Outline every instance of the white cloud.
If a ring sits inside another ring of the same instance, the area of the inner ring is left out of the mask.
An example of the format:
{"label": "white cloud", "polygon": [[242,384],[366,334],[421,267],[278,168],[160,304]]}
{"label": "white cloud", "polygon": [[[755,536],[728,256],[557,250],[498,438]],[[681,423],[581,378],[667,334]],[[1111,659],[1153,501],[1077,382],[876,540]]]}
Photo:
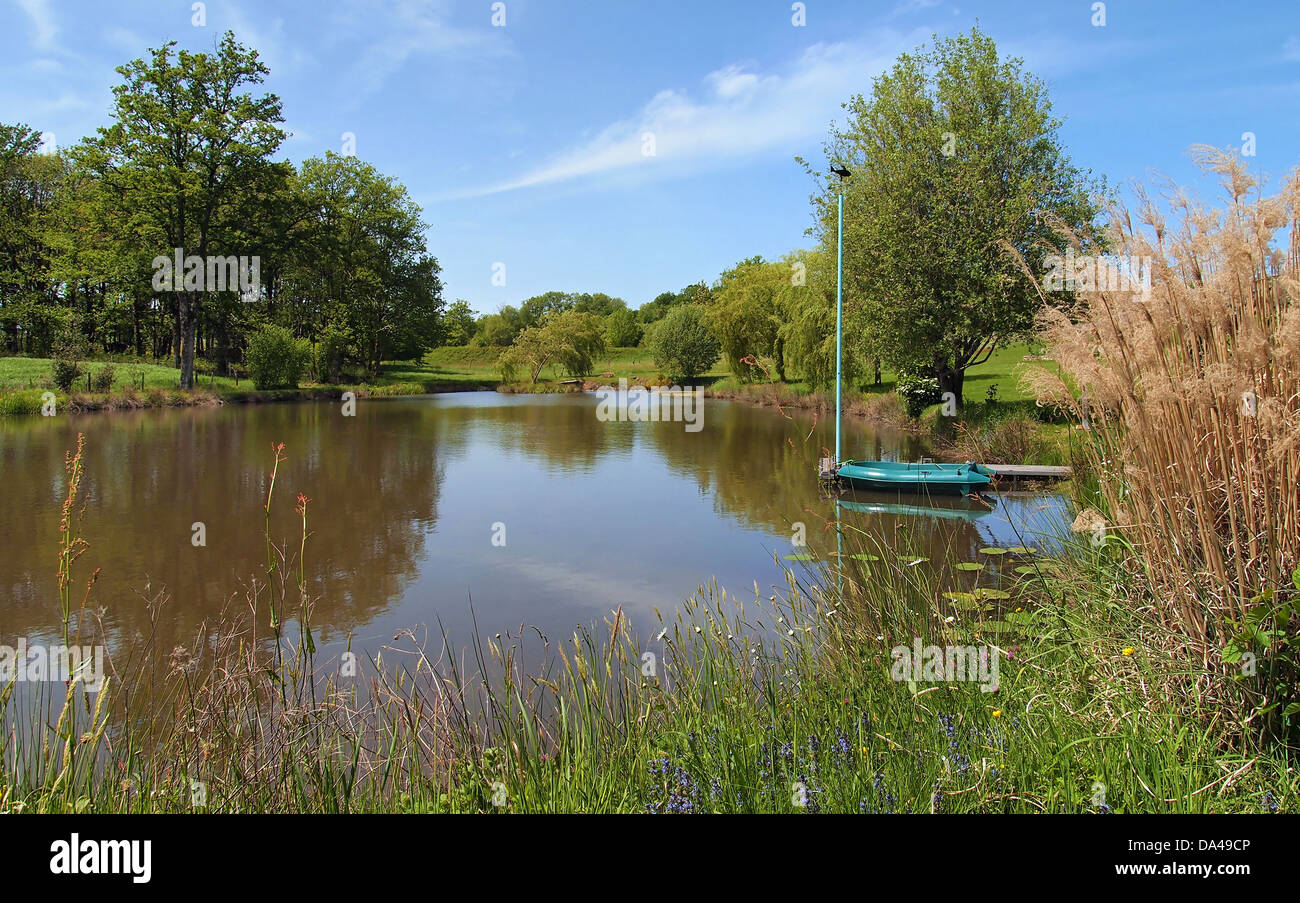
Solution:
{"label": "white cloud", "polygon": [[360,37],[365,49],[352,67],[350,80],[364,97],[379,91],[392,76],[413,59],[427,57],[437,60],[472,60],[481,62],[512,54],[503,29],[490,27],[486,13],[481,28],[466,28],[451,24],[441,2],[425,0],[363,0],[337,15],[338,24]]}
{"label": "white cloud", "polygon": [[31,21],[34,46],[40,49],[53,49],[57,32],[57,28],[47,0],[17,0],[18,4],[23,10]]}
{"label": "white cloud", "polygon": [[[725,66],[705,76],[698,96],[668,88],[657,93],[634,115],[606,126],[594,137],[556,155],[542,165],[502,183],[457,193],[450,197],[475,197],[654,165],[674,174],[695,171],[756,154],[803,150],[826,135],[830,123],[840,112],[840,105],[853,94],[870,91],[872,77],[884,70],[902,49],[911,49],[924,36],[885,31],[870,42],[823,44],[812,46],[780,73],[753,73],[738,65]],[[654,155],[643,154],[645,135],[654,135]]]}

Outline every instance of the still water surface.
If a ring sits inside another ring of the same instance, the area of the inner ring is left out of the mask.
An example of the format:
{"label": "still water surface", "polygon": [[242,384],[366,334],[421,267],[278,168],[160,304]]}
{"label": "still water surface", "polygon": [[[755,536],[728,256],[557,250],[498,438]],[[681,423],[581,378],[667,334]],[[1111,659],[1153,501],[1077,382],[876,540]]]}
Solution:
{"label": "still water surface", "polygon": [[[54,637],[59,618],[56,569],[64,455],[82,431],[86,437],[84,535],[90,546],[76,565],[77,600],[91,570],[102,569],[90,600],[103,610],[112,645],[150,629],[145,600],[165,591],[169,599],[156,642],[164,650],[189,641],[202,621],[212,622],[264,567],[263,512],[274,443],[286,443],[271,517],[273,536],[297,543],[296,495],[310,497],[307,575],[317,600],[313,621],[322,655],[337,657],[351,638],[352,650],[375,653],[406,627],[467,640],[475,628],[488,635],[529,624],[558,639],[622,606],[636,629],[655,628],[654,607],[665,613],[713,578],[735,593],[784,586],[782,557],[792,554],[792,524],[802,522],[815,543],[838,508],[819,492],[814,462],[833,441],[833,424],[811,416],[707,399],[701,431],[688,433],[681,423],[600,422],[594,396],[513,396],[484,392],[360,402],[351,418],[335,403],[298,403],[0,420],[0,642]],[[886,538],[906,530],[912,551],[932,558],[974,558],[984,545],[1049,544],[1062,522],[1065,501],[1052,494],[1004,496],[991,514],[947,504],[932,512],[917,498],[859,494],[841,516]],[[848,457],[914,459],[924,451],[915,438],[846,422],[844,448]],[[195,523],[204,524],[206,547],[192,545]]]}

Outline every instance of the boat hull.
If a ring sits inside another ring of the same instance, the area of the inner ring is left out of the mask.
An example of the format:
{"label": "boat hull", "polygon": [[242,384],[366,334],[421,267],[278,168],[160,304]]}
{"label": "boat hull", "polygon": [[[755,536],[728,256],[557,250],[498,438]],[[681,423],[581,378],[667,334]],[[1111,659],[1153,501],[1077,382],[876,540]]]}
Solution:
{"label": "boat hull", "polygon": [[989,486],[992,482],[992,474],[980,465],[972,462],[964,464],[950,464],[874,461],[848,461],[841,464],[836,472],[839,479],[856,489],[880,491],[955,494],[968,494]]}

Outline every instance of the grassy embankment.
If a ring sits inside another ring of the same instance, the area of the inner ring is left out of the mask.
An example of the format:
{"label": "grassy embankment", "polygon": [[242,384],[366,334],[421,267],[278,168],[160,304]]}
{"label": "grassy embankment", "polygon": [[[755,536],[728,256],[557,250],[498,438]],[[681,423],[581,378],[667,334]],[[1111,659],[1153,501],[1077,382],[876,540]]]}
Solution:
{"label": "grassy embankment", "polygon": [[[51,379],[51,360],[42,358],[0,357],[0,415],[40,414],[43,392],[54,391],[57,410],[83,411],[288,400],[338,397],[343,391],[352,391],[359,397],[398,396],[496,387],[497,380],[490,375],[491,368],[474,366],[450,367],[420,362],[387,362],[378,377],[350,379],[340,384],[303,383],[296,389],[258,390],[250,379],[198,374],[194,391],[178,389],[179,371],[171,366],[135,360],[97,360],[82,363],[79,378],[68,393],[54,388]],[[87,381],[107,365],[113,366],[112,391],[90,391]]]}

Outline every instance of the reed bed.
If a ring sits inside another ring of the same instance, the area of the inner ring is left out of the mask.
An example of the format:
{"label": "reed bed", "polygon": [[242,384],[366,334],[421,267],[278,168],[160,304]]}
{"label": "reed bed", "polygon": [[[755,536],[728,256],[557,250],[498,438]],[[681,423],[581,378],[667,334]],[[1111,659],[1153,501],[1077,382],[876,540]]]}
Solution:
{"label": "reed bed", "polygon": [[1118,547],[1131,576],[1127,591],[1168,631],[1167,653],[1196,666],[1197,680],[1179,691],[1223,703],[1239,730],[1289,735],[1300,708],[1300,658],[1292,613],[1300,580],[1300,314],[1293,304],[1300,287],[1300,174],[1292,173],[1275,194],[1267,193],[1232,153],[1199,146],[1194,155],[1205,170],[1221,177],[1225,204],[1214,210],[1173,189],[1159,205],[1143,192],[1136,227],[1128,210],[1118,210],[1110,233],[1114,255],[1150,264],[1153,282],[1148,293],[1097,287],[1077,293],[1073,308],[1048,307],[1042,330],[1061,369],[1061,377],[1041,369],[1028,375],[1041,399],[1071,408],[1077,421],[1091,421],[1082,449],[1096,492],[1088,500],[1108,522],[1097,537]]}

